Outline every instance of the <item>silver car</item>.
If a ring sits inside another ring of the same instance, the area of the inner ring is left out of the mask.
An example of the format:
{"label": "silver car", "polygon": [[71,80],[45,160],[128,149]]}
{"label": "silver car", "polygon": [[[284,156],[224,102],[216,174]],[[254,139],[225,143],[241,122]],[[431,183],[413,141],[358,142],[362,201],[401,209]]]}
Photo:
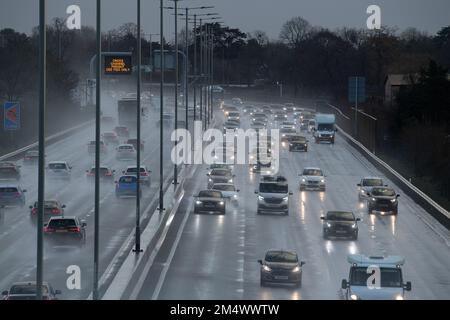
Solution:
{"label": "silver car", "polygon": [[361,201],[365,200],[368,198],[367,194],[371,192],[374,186],[375,187],[380,187],[385,186],[383,182],[382,178],[376,177],[363,177],[359,183],[357,184],[358,188],[358,199]]}
{"label": "silver car", "polygon": [[302,174],[300,174],[300,191],[308,190],[316,190],[325,191],[326,189],[326,185],[325,176],[320,168],[312,167],[308,167],[303,170]]}

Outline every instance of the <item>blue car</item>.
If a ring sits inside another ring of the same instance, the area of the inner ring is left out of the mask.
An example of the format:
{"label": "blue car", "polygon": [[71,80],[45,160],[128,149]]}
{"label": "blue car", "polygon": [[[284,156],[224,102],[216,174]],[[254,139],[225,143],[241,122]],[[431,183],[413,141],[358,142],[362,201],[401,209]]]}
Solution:
{"label": "blue car", "polygon": [[[118,181],[116,181],[116,187],[115,192],[116,198],[120,198],[122,196],[136,196],[137,184],[137,178],[138,177],[129,175],[125,176],[125,175],[120,177]],[[139,191],[139,195],[141,198],[142,194],[141,188]]]}
{"label": "blue car", "polygon": [[0,206],[19,206],[23,207],[25,204],[25,194],[26,190],[22,189],[18,186],[11,185],[7,185],[5,186],[0,186]]}

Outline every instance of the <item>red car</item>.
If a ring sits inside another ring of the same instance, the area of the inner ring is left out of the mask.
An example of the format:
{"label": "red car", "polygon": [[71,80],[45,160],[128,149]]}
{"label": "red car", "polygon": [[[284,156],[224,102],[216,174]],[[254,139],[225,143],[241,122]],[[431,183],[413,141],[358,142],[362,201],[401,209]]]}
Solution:
{"label": "red car", "polygon": [[[105,166],[101,166],[100,169],[100,179],[108,179],[113,180],[114,178],[114,176],[115,170],[111,170],[111,169]],[[89,178],[94,178],[95,176],[95,167],[91,167],[91,169],[90,170],[86,170],[86,176]]]}
{"label": "red car", "polygon": [[117,145],[120,143],[117,134],[114,132],[106,132],[102,134],[103,141],[108,145],[109,144]]}
{"label": "red car", "polygon": [[[66,206],[61,204],[56,200],[45,200],[44,203],[44,216],[49,217],[59,215],[63,215],[64,213],[64,209]],[[35,218],[37,217],[38,209],[38,202],[36,201],[33,206],[29,206],[30,210],[31,218]]]}

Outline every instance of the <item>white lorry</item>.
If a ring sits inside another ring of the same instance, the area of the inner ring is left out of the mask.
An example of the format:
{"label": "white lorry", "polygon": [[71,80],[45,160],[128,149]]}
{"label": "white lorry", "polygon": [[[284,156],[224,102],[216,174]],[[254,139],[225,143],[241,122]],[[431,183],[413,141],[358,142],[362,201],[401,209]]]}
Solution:
{"label": "white lorry", "polygon": [[327,141],[334,145],[335,137],[335,132],[337,131],[335,127],[335,114],[316,114],[315,119],[315,126],[313,130],[313,135],[317,144],[323,141]]}

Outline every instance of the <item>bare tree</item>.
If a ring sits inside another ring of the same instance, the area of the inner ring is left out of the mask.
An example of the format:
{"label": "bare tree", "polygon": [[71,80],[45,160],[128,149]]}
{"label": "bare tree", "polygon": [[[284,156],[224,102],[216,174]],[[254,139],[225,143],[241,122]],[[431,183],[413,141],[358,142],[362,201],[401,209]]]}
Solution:
{"label": "bare tree", "polygon": [[301,17],[294,17],[287,21],[282,27],[280,34],[280,39],[286,43],[291,47],[298,48],[301,42],[305,40],[309,37],[311,32],[313,29],[308,21]]}

